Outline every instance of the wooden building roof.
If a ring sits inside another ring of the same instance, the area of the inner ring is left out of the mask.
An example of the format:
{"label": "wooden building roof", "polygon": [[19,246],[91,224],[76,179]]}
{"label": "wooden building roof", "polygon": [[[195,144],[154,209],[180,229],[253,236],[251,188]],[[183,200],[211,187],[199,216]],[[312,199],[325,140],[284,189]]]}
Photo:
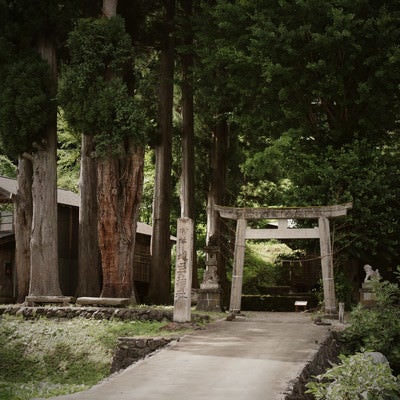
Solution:
{"label": "wooden building roof", "polygon": [[[11,197],[17,193],[17,183],[16,179],[0,176],[0,202],[6,203],[7,202],[12,202]],[[62,189],[57,189],[57,197],[58,203],[64,205],[79,208],[80,204],[80,196],[74,192]],[[144,235],[151,236],[152,234],[152,227],[148,224],[141,222],[137,222],[137,232]],[[176,238],[171,237],[172,240]]]}

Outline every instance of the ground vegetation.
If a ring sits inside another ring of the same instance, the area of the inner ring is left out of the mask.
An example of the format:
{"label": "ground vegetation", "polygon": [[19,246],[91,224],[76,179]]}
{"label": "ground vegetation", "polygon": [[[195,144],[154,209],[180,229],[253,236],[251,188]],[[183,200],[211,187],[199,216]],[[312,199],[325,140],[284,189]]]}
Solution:
{"label": "ground vegetation", "polygon": [[[109,375],[112,361],[112,357],[118,341],[118,337],[135,336],[168,336],[171,332],[161,332],[160,328],[166,325],[166,322],[138,321],[114,321],[77,318],[69,320],[56,320],[43,318],[32,320],[24,320],[20,317],[10,316],[2,316],[0,327],[0,398],[10,400],[27,400],[38,397],[42,398],[71,393],[84,390],[92,386]],[[174,335],[181,333],[174,331]]]}

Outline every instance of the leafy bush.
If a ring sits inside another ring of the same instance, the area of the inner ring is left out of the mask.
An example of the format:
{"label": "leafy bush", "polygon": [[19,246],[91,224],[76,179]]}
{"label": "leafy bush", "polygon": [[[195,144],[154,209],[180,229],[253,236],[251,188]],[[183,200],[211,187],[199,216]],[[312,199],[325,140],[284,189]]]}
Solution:
{"label": "leafy bush", "polygon": [[346,354],[351,354],[364,348],[370,351],[377,351],[385,354],[396,373],[400,373],[400,309],[399,305],[400,291],[398,284],[386,281],[382,282],[374,281],[372,284],[376,299],[376,306],[369,308],[359,305],[353,309],[350,318],[351,325],[344,332],[343,336]]}
{"label": "leafy bush", "polygon": [[348,357],[340,355],[341,364],[335,365],[323,374],[317,376],[317,382],[310,382],[306,385],[308,389],[307,393],[312,393],[317,400],[354,400],[358,399],[375,400],[380,400],[399,399],[400,392],[399,383],[399,379],[394,376],[388,364],[374,362],[373,358],[367,353],[358,353]]}

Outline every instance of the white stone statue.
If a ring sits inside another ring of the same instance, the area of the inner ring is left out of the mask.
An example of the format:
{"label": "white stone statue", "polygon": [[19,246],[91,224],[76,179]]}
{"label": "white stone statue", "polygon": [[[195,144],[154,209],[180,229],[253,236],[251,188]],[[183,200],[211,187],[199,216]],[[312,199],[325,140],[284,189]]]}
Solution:
{"label": "white stone statue", "polygon": [[373,270],[371,265],[367,264],[365,265],[364,266],[364,270],[366,274],[364,281],[365,282],[369,281],[370,280],[375,280],[379,281],[381,278],[381,276],[378,269],[374,270]]}

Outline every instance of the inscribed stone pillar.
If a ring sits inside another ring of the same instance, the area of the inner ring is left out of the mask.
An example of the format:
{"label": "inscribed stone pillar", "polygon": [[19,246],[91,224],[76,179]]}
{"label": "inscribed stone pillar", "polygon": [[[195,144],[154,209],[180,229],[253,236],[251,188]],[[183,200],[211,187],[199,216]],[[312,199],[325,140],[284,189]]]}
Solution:
{"label": "inscribed stone pillar", "polygon": [[323,286],[324,298],[325,312],[328,314],[336,314],[336,304],[333,267],[333,259],[330,236],[329,219],[326,217],[320,217],[319,220],[320,244],[321,260],[322,274]]}
{"label": "inscribed stone pillar", "polygon": [[242,283],[243,281],[243,268],[245,252],[245,238],[246,234],[247,220],[241,218],[237,220],[236,233],[234,253],[234,261],[232,279],[231,295],[230,304],[230,313],[239,313],[241,308]]}
{"label": "inscribed stone pillar", "polygon": [[191,293],[192,279],[193,257],[193,236],[194,229],[193,220],[189,218],[178,218],[177,231],[176,260],[175,280],[174,307],[173,320],[176,322],[187,322],[191,321]]}

